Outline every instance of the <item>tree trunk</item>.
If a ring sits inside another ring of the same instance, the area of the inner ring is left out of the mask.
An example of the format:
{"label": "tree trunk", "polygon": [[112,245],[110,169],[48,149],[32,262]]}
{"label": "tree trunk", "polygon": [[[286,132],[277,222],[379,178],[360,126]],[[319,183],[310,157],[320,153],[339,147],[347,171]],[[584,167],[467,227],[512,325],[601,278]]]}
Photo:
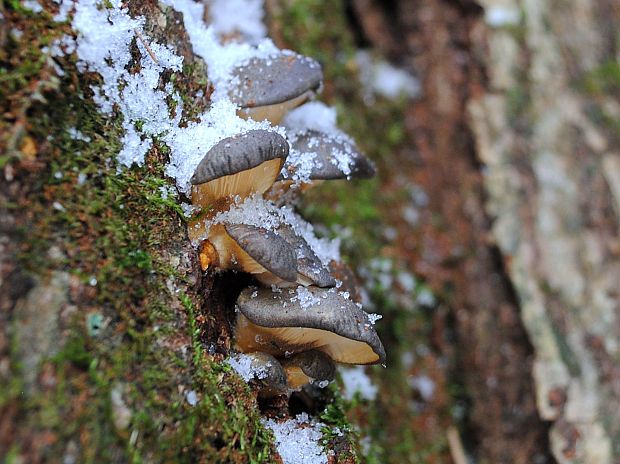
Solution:
{"label": "tree trunk", "polygon": [[[70,43],[56,41],[76,32],[59,16],[64,2],[41,1],[41,13],[29,2],[0,2],[0,303],[0,462],[279,462],[272,436],[261,423],[261,416],[285,416],[302,407],[326,423],[326,445],[336,462],[458,462],[461,443],[477,463],[620,463],[620,384],[618,267],[620,198],[618,22],[620,7],[614,0],[439,0],[401,1],[355,0],[334,2],[265,0],[266,24],[275,42],[321,60],[326,78],[323,99],[340,109],[340,123],[379,165],[379,180],[362,185],[325,186],[308,193],[301,210],[331,231],[346,231],[342,251],[359,272],[382,319],[378,326],[388,353],[388,368],[371,371],[379,390],[376,401],[344,400],[335,388],[311,404],[259,404],[255,393],[223,362],[230,351],[235,297],[251,279],[237,275],[202,274],[179,203],[188,201],[165,175],[170,149],[155,136],[143,167],[117,170],[116,156],[124,144],[121,113],[102,114],[92,98],[103,79],[96,73],[82,71]],[[162,75],[182,95],[186,125],[208,108],[211,89],[204,61],[193,52],[182,14],[163,2],[126,2],[131,17],[145,17],[144,37],[136,36],[128,46],[138,71],[141,40],[169,44],[184,60],[183,72]],[[372,93],[358,79],[364,70],[355,53],[362,46],[419,78],[421,94],[392,100]],[[350,422],[355,423],[361,437],[350,432]],[[403,276],[415,276],[412,289]],[[431,380],[431,394],[420,382]],[[423,300],[429,288],[436,297]]]}

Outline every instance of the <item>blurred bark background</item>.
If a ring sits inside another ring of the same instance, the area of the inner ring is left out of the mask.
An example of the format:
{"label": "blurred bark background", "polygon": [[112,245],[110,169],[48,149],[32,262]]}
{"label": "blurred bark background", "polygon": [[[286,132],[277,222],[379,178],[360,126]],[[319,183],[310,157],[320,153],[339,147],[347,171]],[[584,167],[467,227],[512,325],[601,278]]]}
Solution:
{"label": "blurred bark background", "polygon": [[[403,412],[413,393],[404,389],[412,369],[393,355],[386,372],[374,371],[382,392],[377,402],[349,410],[349,418],[383,427],[372,436],[383,450],[381,462],[451,462],[458,448],[444,433],[457,423],[467,454],[479,463],[620,463],[620,223],[620,3],[616,0],[354,0],[337,2],[265,0],[267,22],[276,44],[302,51],[314,39],[327,76],[325,98],[346,110],[360,91],[351,80],[332,77],[343,43],[368,49],[420,78],[421,96],[408,100],[397,115],[405,133],[387,151],[373,150],[372,136],[385,136],[385,114],[374,108],[354,112],[367,126],[343,122],[381,166],[378,192],[391,192],[415,184],[426,193],[415,228],[399,214],[400,204],[386,201],[382,219],[396,234],[383,249],[428,284],[438,298],[423,333],[432,353],[419,362],[433,370],[438,391],[422,413]],[[234,294],[242,285],[201,273],[174,201],[154,202],[152,194],[162,186],[166,149],[155,144],[147,167],[112,182],[103,167],[119,148],[119,122],[102,121],[89,97],[96,76],[78,74],[71,62],[62,62],[66,73],[58,78],[40,50],[71,28],[20,11],[19,2],[0,2],[0,28],[2,96],[0,215],[0,462],[196,462],[276,462],[271,444],[260,429],[255,398],[231,373],[218,367],[229,348]],[[128,2],[132,15],[144,15],[151,38],[174,45],[189,67],[181,86],[193,92],[207,86],[202,61],[193,56],[180,14],[152,2]],[[385,314],[384,337],[388,351],[399,325],[408,311]],[[86,145],[60,137],[74,126],[93,140]],[[412,441],[429,442],[424,455],[401,438],[415,428]],[[188,392],[205,397],[196,409],[185,404]],[[90,176],[85,188],[77,184],[78,166]],[[421,359],[411,341],[405,333],[404,346]],[[56,3],[40,2],[44,9],[55,13]],[[209,103],[194,101],[196,115]],[[146,222],[151,230],[133,233]],[[336,461],[352,462],[343,452]],[[454,405],[466,411],[459,418]]]}
{"label": "blurred bark background", "polygon": [[420,165],[413,177],[430,194],[429,208],[445,217],[444,231],[426,230],[420,238],[425,244],[422,254],[437,250],[438,235],[448,240],[447,252],[412,264],[436,287],[446,286],[445,275],[455,288],[450,307],[461,352],[459,368],[471,400],[470,428],[478,444],[481,459],[491,462],[547,462],[547,440],[557,462],[620,463],[620,355],[617,342],[620,328],[618,241],[619,183],[618,120],[620,3],[612,1],[456,1],[384,2],[355,0],[353,9],[367,40],[386,55],[414,69],[423,81],[423,96],[405,115],[408,130],[413,134]]}

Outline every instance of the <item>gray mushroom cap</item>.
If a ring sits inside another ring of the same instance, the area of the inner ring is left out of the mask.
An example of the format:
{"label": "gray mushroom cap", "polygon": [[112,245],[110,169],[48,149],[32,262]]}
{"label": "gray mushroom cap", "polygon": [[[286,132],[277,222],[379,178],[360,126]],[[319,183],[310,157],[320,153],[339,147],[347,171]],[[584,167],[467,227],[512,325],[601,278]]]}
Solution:
{"label": "gray mushroom cap", "polygon": [[297,257],[297,272],[311,281],[311,283],[319,287],[335,287],[336,281],[325,267],[309,245],[303,237],[295,233],[292,227],[286,224],[282,224],[276,231],[281,237],[294,247]]}
{"label": "gray mushroom cap", "polygon": [[290,282],[294,282],[297,277],[297,257],[294,248],[283,238],[266,229],[250,225],[240,224],[225,224],[225,229],[227,233],[241,248],[245,252],[260,265],[283,280]]}
{"label": "gray mushroom cap", "polygon": [[[375,165],[366,156],[362,154],[348,137],[329,134],[315,130],[310,129],[303,132],[294,133],[291,137],[291,147],[301,154],[313,154],[312,165],[308,176],[309,180],[326,180],[360,178],[372,178],[376,173]],[[279,176],[277,180],[294,179],[298,167],[290,162],[284,165],[284,174]]]}
{"label": "gray mushroom cap", "polygon": [[250,108],[281,103],[299,96],[309,91],[317,91],[321,85],[323,77],[320,64],[311,58],[289,52],[281,52],[283,53],[265,58],[252,58],[245,63],[233,69],[232,76],[238,79],[239,85],[229,92],[229,96],[232,102],[243,108]]}
{"label": "gray mushroom cap", "polygon": [[335,364],[328,355],[318,350],[310,350],[292,356],[281,363],[285,369],[289,367],[297,367],[309,378],[319,381],[330,381],[334,379],[336,370]]}
{"label": "gray mushroom cap", "polygon": [[287,393],[287,379],[286,374],[281,364],[276,358],[269,354],[261,352],[247,353],[246,356],[250,358],[251,368],[254,374],[254,378],[253,383],[259,385],[259,396],[267,398]]}
{"label": "gray mushroom cap", "polygon": [[275,293],[270,289],[244,289],[236,302],[240,313],[237,325],[237,344],[247,351],[262,350],[278,356],[285,352],[296,353],[316,349],[328,354],[334,361],[351,364],[366,364],[383,363],[385,359],[385,350],[367,314],[353,302],[342,295],[334,289],[323,289],[315,287],[308,287],[303,290],[303,297],[293,290],[283,290]]}
{"label": "gray mushroom cap", "polygon": [[265,130],[251,130],[246,133],[223,139],[211,148],[198,165],[190,182],[195,185],[205,183],[224,176],[236,174],[255,167],[266,161],[279,158],[284,162],[289,152],[289,146],[286,140],[276,132]]}

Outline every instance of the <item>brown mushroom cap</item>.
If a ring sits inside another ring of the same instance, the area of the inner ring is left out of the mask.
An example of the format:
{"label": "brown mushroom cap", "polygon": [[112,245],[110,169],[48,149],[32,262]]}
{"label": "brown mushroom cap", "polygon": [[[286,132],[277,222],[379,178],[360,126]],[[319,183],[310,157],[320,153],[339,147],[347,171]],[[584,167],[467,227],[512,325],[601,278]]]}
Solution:
{"label": "brown mushroom cap", "polygon": [[322,351],[330,356],[334,361],[349,364],[366,364],[383,363],[385,359],[385,351],[377,334],[366,313],[354,303],[332,289],[328,290],[308,286],[304,291],[311,302],[301,300],[294,290],[283,290],[274,293],[271,289],[245,289],[240,295],[237,301],[239,312],[236,330],[236,342],[243,352],[262,351],[278,356],[286,353],[293,354],[313,349]]}
{"label": "brown mushroom cap", "polygon": [[311,350],[294,355],[282,361],[282,366],[286,372],[289,388],[296,389],[312,381],[330,381],[334,379],[336,368],[334,363],[328,355],[318,350]]}
{"label": "brown mushroom cap", "polygon": [[297,281],[303,285],[315,285],[319,287],[332,287],[336,285],[336,281],[325,267],[304,238],[294,232],[292,227],[286,224],[282,224],[275,232],[289,243],[295,250],[297,257],[297,268],[298,276]]}
{"label": "brown mushroom cap", "polygon": [[255,193],[263,194],[272,185],[289,153],[289,146],[286,140],[276,132],[265,130],[251,130],[246,133],[223,139],[210,149],[198,165],[191,179],[193,185],[192,194],[192,203],[204,206],[210,206],[221,198],[238,195],[243,198]]}
{"label": "brown mushroom cap", "polygon": [[322,72],[319,63],[311,58],[296,54],[284,52],[274,56],[252,58],[245,63],[233,69],[232,73],[233,79],[238,79],[239,85],[229,91],[229,96],[232,102],[243,108],[251,108],[282,103],[300,96],[308,92],[314,92],[318,90],[322,82]]}
{"label": "brown mushroom cap", "polygon": [[[226,224],[224,228],[226,232],[239,246],[248,255],[261,266],[278,277],[289,282],[294,282],[297,277],[297,257],[294,249],[288,242],[278,235],[266,229],[250,225],[240,224]],[[244,256],[238,256],[236,260],[243,260]],[[245,263],[240,262],[241,266]],[[251,269],[246,272],[252,272]]]}
{"label": "brown mushroom cap", "polygon": [[[315,154],[309,174],[309,180],[325,180],[361,178],[372,178],[376,172],[374,164],[364,155],[358,149],[347,137],[331,135],[315,130],[310,129],[300,133],[296,133],[291,136],[291,147],[299,153],[311,153]],[[299,168],[290,162],[285,164],[283,172],[277,179],[295,179],[295,174]]]}

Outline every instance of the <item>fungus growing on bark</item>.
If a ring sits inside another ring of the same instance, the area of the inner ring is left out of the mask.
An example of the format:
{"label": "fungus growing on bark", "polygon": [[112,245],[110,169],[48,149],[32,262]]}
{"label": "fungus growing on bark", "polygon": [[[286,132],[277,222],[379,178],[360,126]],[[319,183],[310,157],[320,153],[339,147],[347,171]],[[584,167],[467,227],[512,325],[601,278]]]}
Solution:
{"label": "fungus growing on bark", "polygon": [[280,362],[273,356],[263,352],[246,353],[246,355],[250,360],[250,368],[252,372],[251,382],[257,386],[258,396],[261,398],[270,398],[288,393],[287,376],[286,372]]}
{"label": "fungus growing on bark", "polygon": [[[305,130],[307,131],[290,134],[291,148],[301,155],[290,159],[286,162],[284,167],[277,180],[289,180],[305,182],[320,180],[353,179],[372,178],[376,172],[374,164],[364,155],[360,152],[353,142],[346,136],[335,136],[315,130]],[[308,157],[312,158],[310,162],[305,162]]]}
{"label": "fungus growing on bark", "polygon": [[334,363],[328,355],[318,350],[310,350],[292,356],[282,361],[282,366],[285,371],[289,388],[296,390],[309,383],[313,382],[326,383],[330,381],[334,379],[336,369]]}
{"label": "fungus growing on bark", "polygon": [[288,111],[302,104],[315,96],[321,86],[323,77],[319,63],[308,57],[285,51],[277,55],[264,58],[260,57],[252,58],[245,63],[233,69],[232,77],[239,82],[229,93],[230,100],[240,107],[239,116],[260,121],[266,119],[277,125]]}
{"label": "fungus growing on bark", "polygon": [[191,179],[192,186],[192,202],[197,205],[206,206],[212,205],[222,198],[237,196],[244,198],[254,193],[262,194],[272,185],[289,153],[289,146],[286,140],[276,132],[265,130],[252,130],[245,133],[223,139],[211,148],[198,165]]}
{"label": "fungus growing on bark", "polygon": [[[228,207],[232,198],[242,199],[254,194],[262,194],[271,187],[289,153],[289,146],[286,140],[276,132],[265,130],[252,130],[245,133],[223,139],[211,148],[198,165],[191,179],[192,187],[192,203],[203,208],[210,208],[214,212],[219,212]],[[201,239],[205,234],[204,218],[191,222],[188,229],[191,240]]]}
{"label": "fungus growing on bark", "polygon": [[269,282],[274,281],[296,282],[297,274],[297,259],[294,248],[280,236],[266,229],[250,225],[240,224],[214,224],[209,231],[209,238],[201,244],[200,257],[201,266],[204,270],[214,265],[222,269],[234,269],[253,274],[260,280]]}
{"label": "fungus growing on bark", "polygon": [[312,349],[320,350],[330,356],[334,361],[349,364],[368,364],[383,363],[385,359],[385,352],[380,340],[366,312],[334,289],[327,290],[314,287],[299,287],[297,291],[290,289],[275,292],[270,289],[244,289],[237,300],[238,315],[236,327],[236,343],[242,352],[262,351],[277,356],[300,353]]}
{"label": "fungus growing on bark", "polygon": [[282,224],[276,231],[281,237],[294,247],[297,258],[297,282],[305,286],[314,285],[320,287],[332,287],[336,285],[336,281],[322,263],[305,239],[296,233],[292,227],[286,224]]}

